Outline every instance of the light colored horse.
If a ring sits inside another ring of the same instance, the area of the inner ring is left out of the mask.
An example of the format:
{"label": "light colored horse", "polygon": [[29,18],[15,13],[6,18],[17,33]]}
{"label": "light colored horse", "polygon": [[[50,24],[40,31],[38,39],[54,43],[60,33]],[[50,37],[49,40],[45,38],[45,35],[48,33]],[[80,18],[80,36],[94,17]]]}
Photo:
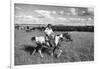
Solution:
{"label": "light colored horse", "polygon": [[52,53],[51,54],[53,57],[55,50],[59,50],[60,53],[57,55],[57,58],[59,58],[62,52],[61,47],[61,42],[64,41],[68,41],[66,40],[72,41],[71,36],[67,33],[64,33],[56,35],[54,41],[55,41],[55,45]]}
{"label": "light colored horse", "polygon": [[[39,52],[41,57],[43,57],[43,53],[42,55],[41,51],[43,47],[44,44],[45,46],[45,37],[43,36],[35,36],[37,37],[32,37],[31,40],[36,42],[38,48],[38,52]],[[33,56],[36,51],[36,49],[35,49],[32,54]]]}
{"label": "light colored horse", "polygon": [[41,57],[43,57],[43,54],[41,52],[43,48],[43,47],[50,48],[50,46],[49,42],[46,42],[46,38],[43,36],[34,36],[36,37],[32,37],[31,40],[31,41],[35,41],[35,42],[37,46],[35,50],[33,51],[32,55],[34,55],[36,51],[37,49],[38,51],[39,52]]}
{"label": "light colored horse", "polygon": [[56,56],[59,57],[61,55],[62,51],[59,47],[60,45],[58,44],[62,41],[60,40],[63,39],[63,35],[61,34],[57,35],[56,34],[54,41],[55,45],[51,54],[51,56],[53,56],[56,49],[57,49],[61,52]]}

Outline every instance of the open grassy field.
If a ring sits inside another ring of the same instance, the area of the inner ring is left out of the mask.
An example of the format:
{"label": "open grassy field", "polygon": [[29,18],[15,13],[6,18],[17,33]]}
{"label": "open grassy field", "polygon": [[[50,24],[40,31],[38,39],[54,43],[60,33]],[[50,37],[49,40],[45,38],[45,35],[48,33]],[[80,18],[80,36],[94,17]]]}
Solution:
{"label": "open grassy field", "polygon": [[[15,65],[22,65],[37,64],[52,63],[56,63],[71,62],[86,61],[93,61],[94,59],[94,33],[92,32],[70,32],[68,33],[72,36],[73,42],[65,42],[63,41],[61,45],[62,47],[63,52],[62,53],[60,57],[58,58],[53,57],[48,54],[45,52],[43,52],[44,58],[41,58],[39,54],[40,53],[36,53],[33,55],[31,55],[32,51],[33,51],[35,46],[36,46],[35,42],[33,42],[30,40],[32,36],[40,36],[45,34],[41,31],[36,30],[31,32],[26,32],[23,30],[15,30],[15,47],[14,45],[15,50],[14,53]],[[63,32],[55,32],[55,34],[61,33]]]}

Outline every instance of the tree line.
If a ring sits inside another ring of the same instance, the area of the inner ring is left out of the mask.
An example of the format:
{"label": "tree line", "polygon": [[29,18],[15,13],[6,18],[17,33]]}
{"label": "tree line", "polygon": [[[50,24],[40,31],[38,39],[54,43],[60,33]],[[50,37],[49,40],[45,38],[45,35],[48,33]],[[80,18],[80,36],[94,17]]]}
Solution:
{"label": "tree line", "polygon": [[[94,26],[59,26],[61,25],[58,26],[54,25],[56,26],[52,26],[53,31],[63,31],[64,32],[69,31],[73,31],[86,32],[94,32]],[[30,31],[37,30],[35,29],[42,31],[46,30],[45,29],[45,27],[41,26],[36,27],[24,26],[18,26],[19,25],[15,26],[15,30],[17,26],[17,28],[18,30],[20,27],[25,29],[24,30]]]}

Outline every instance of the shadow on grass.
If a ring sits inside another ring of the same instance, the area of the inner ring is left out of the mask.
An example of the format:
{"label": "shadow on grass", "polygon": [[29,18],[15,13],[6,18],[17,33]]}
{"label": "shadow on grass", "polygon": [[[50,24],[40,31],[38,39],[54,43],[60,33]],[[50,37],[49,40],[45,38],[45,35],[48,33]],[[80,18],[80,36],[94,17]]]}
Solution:
{"label": "shadow on grass", "polygon": [[[24,46],[20,49],[23,50],[26,52],[30,53],[31,56],[32,54],[35,49],[37,54],[38,53],[39,47],[37,47],[30,45],[22,45]],[[50,54],[50,49],[43,47],[41,51],[42,51],[42,53]]]}
{"label": "shadow on grass", "polygon": [[26,52],[30,53],[31,56],[32,52],[37,48],[35,46],[29,45],[22,45],[24,46],[20,49],[23,50]]}

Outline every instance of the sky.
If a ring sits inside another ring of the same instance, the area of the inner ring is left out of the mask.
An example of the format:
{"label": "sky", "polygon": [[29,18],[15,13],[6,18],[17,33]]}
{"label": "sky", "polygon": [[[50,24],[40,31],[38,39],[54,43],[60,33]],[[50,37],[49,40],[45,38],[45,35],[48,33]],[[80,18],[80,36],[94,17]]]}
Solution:
{"label": "sky", "polygon": [[22,4],[16,3],[14,6],[14,20],[15,24],[47,24],[60,25],[58,24],[67,25],[93,25],[94,17],[93,19],[94,15],[94,10],[93,8],[81,7],[77,7],[61,6],[45,5],[29,4]]}

